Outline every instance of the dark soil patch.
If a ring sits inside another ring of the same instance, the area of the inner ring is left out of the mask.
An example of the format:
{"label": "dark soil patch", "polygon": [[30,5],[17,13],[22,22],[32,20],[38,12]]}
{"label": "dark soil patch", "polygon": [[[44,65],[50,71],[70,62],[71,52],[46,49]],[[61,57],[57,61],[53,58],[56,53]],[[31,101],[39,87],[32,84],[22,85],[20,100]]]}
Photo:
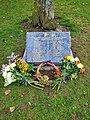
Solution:
{"label": "dark soil patch", "polygon": [[19,56],[22,57],[23,57],[25,50],[26,49],[22,49],[18,51]]}
{"label": "dark soil patch", "polygon": [[4,109],[6,110],[2,111],[3,116],[6,116],[10,114],[10,110],[8,109]]}
{"label": "dark soil patch", "polygon": [[47,30],[42,27],[39,26],[35,27],[32,26],[32,19],[30,19],[26,22],[22,23],[23,28],[31,32],[44,32],[55,31],[60,32],[64,31],[65,32],[70,31],[68,27],[64,26],[59,24],[60,19],[59,18],[55,19],[56,21],[56,30]]}

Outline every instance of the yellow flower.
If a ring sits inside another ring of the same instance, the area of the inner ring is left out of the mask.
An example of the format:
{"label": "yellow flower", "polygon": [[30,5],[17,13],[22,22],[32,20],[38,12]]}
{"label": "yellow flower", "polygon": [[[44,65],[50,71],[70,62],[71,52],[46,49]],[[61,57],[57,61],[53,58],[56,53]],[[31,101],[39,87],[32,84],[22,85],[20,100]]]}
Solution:
{"label": "yellow flower", "polygon": [[22,73],[24,73],[24,70],[22,69],[19,71]]}
{"label": "yellow flower", "polygon": [[66,59],[70,60],[74,57],[71,56],[65,56]]}
{"label": "yellow flower", "polygon": [[24,66],[24,70],[27,71],[28,69],[28,64],[27,64]]}

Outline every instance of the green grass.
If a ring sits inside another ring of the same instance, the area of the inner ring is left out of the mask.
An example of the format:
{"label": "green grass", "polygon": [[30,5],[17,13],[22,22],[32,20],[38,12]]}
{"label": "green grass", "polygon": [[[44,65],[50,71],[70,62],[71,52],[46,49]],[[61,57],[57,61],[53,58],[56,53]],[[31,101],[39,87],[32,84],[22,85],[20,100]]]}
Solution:
{"label": "green grass", "polygon": [[60,24],[64,26],[65,26],[69,27],[70,31],[75,32],[76,35],[76,32],[79,32],[79,28],[77,27],[76,26],[73,22],[71,23],[69,19],[66,19],[62,18],[59,23]]}
{"label": "green grass", "polygon": [[[59,0],[55,0],[55,16],[62,18],[61,24],[71,27],[72,44],[72,48],[86,68],[86,72],[84,75],[80,75],[77,80],[72,81],[68,81],[68,83],[67,84],[63,84],[57,95],[55,91],[56,90],[50,90],[49,88],[45,88],[43,91],[41,90],[36,89],[30,86],[24,87],[25,86],[20,86],[16,83],[13,84],[5,88],[3,88],[3,79],[1,75],[0,76],[0,120],[88,120],[90,119],[89,102],[90,97],[89,96],[89,92],[90,86],[89,88],[90,72],[90,0],[75,0],[77,1],[69,0],[65,0],[63,1]],[[32,16],[33,4],[33,0],[0,0],[0,68],[3,63],[7,63],[6,56],[10,55],[13,50],[16,54],[20,54],[21,50],[25,49],[26,39],[26,30],[22,28],[21,23],[26,21]],[[16,109],[13,113],[9,113],[9,107],[10,107],[15,105]],[[4,93],[6,89],[10,89],[11,93],[10,94],[6,96]],[[21,93],[25,93],[25,95],[22,99],[20,96]],[[24,108],[26,104],[28,104],[28,108]],[[75,29],[74,31],[72,30]]]}

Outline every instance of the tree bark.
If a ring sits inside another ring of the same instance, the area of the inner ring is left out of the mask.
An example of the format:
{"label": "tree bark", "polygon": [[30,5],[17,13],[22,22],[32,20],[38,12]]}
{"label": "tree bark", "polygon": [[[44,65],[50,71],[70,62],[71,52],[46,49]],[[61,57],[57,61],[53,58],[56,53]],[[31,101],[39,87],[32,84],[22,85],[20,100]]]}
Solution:
{"label": "tree bark", "polygon": [[34,0],[34,9],[33,16],[32,20],[33,26],[41,26],[46,29],[55,29],[56,27],[56,25],[54,19],[54,1],[52,0]]}

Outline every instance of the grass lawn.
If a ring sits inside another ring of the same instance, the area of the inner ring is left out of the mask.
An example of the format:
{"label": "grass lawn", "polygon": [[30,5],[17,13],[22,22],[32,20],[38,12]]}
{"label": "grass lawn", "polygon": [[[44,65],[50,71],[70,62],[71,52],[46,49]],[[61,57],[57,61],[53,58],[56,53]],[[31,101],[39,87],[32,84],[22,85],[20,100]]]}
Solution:
{"label": "grass lawn", "polygon": [[[86,70],[85,74],[79,76],[77,80],[72,81],[68,81],[68,83],[67,84],[63,84],[61,88],[58,93],[57,95],[55,91],[56,90],[50,90],[49,88],[45,88],[43,91],[32,87],[30,86],[26,86],[28,87],[21,86],[17,83],[12,84],[4,89],[3,84],[3,79],[1,75],[0,76],[0,120],[90,120],[90,112],[89,99],[90,99],[89,95],[90,85],[89,87],[90,73],[90,0],[63,0],[65,1],[58,0],[54,0],[55,6],[55,16],[62,18],[61,24],[66,25],[71,27],[72,44],[72,48],[73,50],[80,59],[81,61],[85,66]],[[26,20],[30,18],[32,16],[33,6],[33,1],[35,0],[0,0],[0,68],[3,63],[7,63],[6,57],[10,55],[12,55],[11,54],[13,50],[16,54],[20,54],[20,53],[24,48],[25,50],[26,38],[26,34],[27,30],[26,30],[21,26],[21,22]],[[9,107],[12,107],[10,106],[15,106],[16,108],[14,112],[10,113]],[[11,91],[10,95],[5,95],[4,91],[8,89],[12,90]],[[21,92],[25,94],[24,97],[20,97]],[[75,29],[73,25],[75,25],[77,29]]]}

